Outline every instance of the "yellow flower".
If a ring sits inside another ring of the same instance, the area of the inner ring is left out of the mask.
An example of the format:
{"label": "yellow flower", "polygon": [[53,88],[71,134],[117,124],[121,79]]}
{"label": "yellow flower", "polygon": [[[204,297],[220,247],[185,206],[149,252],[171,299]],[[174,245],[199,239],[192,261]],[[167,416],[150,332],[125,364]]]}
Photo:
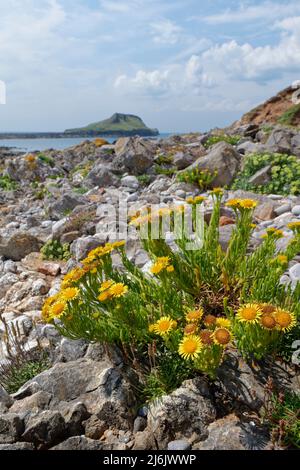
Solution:
{"label": "yellow flower", "polygon": [[210,193],[214,195],[223,195],[223,188],[217,187],[213,189]]}
{"label": "yellow flower", "polygon": [[74,287],[64,288],[60,293],[60,297],[65,301],[68,301],[73,300],[78,297],[79,297],[80,293],[80,291],[78,288]]}
{"label": "yellow flower", "polygon": [[203,315],[203,309],[200,308],[200,309],[187,312],[185,316],[187,322],[196,322],[200,321]]}
{"label": "yellow flower", "polygon": [[28,163],[32,163],[36,161],[36,157],[32,154],[27,154],[25,158]]}
{"label": "yellow flower", "polygon": [[113,284],[109,289],[109,292],[111,296],[116,297],[120,297],[125,295],[128,291],[128,286],[125,285],[121,283],[115,283],[117,284]]}
{"label": "yellow flower", "polygon": [[292,313],[279,308],[277,308],[274,313],[274,317],[277,324],[277,328],[282,331],[288,331],[292,329],[296,324],[296,319],[295,314]]}
{"label": "yellow flower", "polygon": [[155,331],[155,324],[150,324],[148,328],[148,331],[151,333]]}
{"label": "yellow flower", "polygon": [[158,262],[154,263],[150,269],[150,271],[154,274],[158,274],[166,267],[161,263]]}
{"label": "yellow flower", "polygon": [[[168,257],[158,257],[156,261],[152,266],[150,269],[150,271],[154,274],[159,274],[162,270],[167,269],[170,265],[170,258]],[[172,270],[168,272],[172,272]],[[174,271],[174,268],[173,269]]]}
{"label": "yellow flower", "polygon": [[291,222],[287,224],[287,227],[292,230],[298,232],[296,231],[300,231],[300,221],[293,221],[295,222]]}
{"label": "yellow flower", "polygon": [[260,319],[260,323],[263,328],[269,330],[271,330],[275,328],[276,326],[276,321],[272,313],[263,313]]}
{"label": "yellow flower", "polygon": [[250,199],[240,199],[239,204],[240,207],[244,209],[254,209],[257,205],[257,201]]}
{"label": "yellow flower", "polygon": [[137,227],[138,227],[143,224],[148,223],[151,221],[151,214],[148,215],[135,217],[134,216],[131,220],[129,224],[129,225],[133,225]]}
{"label": "yellow flower", "polygon": [[194,198],[192,197],[188,197],[186,200],[187,203],[190,204],[194,204]]}
{"label": "yellow flower", "polygon": [[206,198],[203,196],[195,196],[197,197],[192,198],[194,197],[188,197],[186,200],[187,203],[190,204],[194,205],[199,204],[201,204]]}
{"label": "yellow flower", "polygon": [[195,204],[199,204],[206,200],[206,197],[202,196],[195,196],[194,201]]}
{"label": "yellow flower", "polygon": [[276,238],[280,238],[284,237],[284,234],[282,230],[276,230],[274,233],[274,234]]}
{"label": "yellow flower", "polygon": [[171,265],[166,268],[167,272],[168,272],[171,273],[169,272],[174,272],[174,267],[175,266]]}
{"label": "yellow flower", "polygon": [[160,208],[158,211],[153,213],[153,216],[156,217],[158,216],[161,217],[165,215],[171,215],[172,211],[170,208],[164,207],[165,208]]}
{"label": "yellow flower", "polygon": [[271,227],[266,230],[266,234],[264,234],[260,237],[262,238],[266,238],[270,236],[274,236],[273,237],[278,239],[283,237],[284,235],[283,231],[275,228],[273,227]]}
{"label": "yellow flower", "polygon": [[273,305],[265,303],[258,304],[258,305],[263,314],[273,314],[276,309],[277,308]]}
{"label": "yellow flower", "polygon": [[63,301],[59,301],[59,300],[56,302],[50,307],[49,312],[51,318],[59,318],[65,313],[66,307],[66,303]]}
{"label": "yellow flower", "polygon": [[213,315],[209,314],[204,317],[203,321],[205,325],[205,326],[210,327],[211,327],[215,326],[216,322],[216,317]]}
{"label": "yellow flower", "polygon": [[216,328],[213,334],[213,339],[214,343],[224,347],[230,343],[232,339],[232,336],[230,331],[226,328]]}
{"label": "yellow flower", "polygon": [[106,245],[104,246],[100,246],[90,251],[86,259],[81,262],[84,264],[88,264],[103,256],[112,252],[113,250],[113,245],[110,243],[106,243]]}
{"label": "yellow flower", "polygon": [[177,205],[173,207],[174,214],[175,213],[183,213],[185,212],[185,208],[186,208],[184,204],[180,204],[182,205]]}
{"label": "yellow flower", "polygon": [[75,268],[65,275],[62,282],[62,288],[65,288],[73,285],[73,283],[79,280],[85,275],[85,271],[81,268]]}
{"label": "yellow flower", "polygon": [[51,320],[50,315],[50,307],[58,300],[59,296],[60,295],[56,294],[55,295],[48,297],[44,302],[42,309],[42,319],[47,322],[50,320]]}
{"label": "yellow flower", "polygon": [[239,201],[241,200],[237,199],[231,199],[227,201],[225,205],[228,207],[235,208],[239,207]]}
{"label": "yellow flower", "polygon": [[101,302],[103,302],[111,298],[112,297],[111,293],[107,290],[103,292],[98,296],[98,300]]}
{"label": "yellow flower", "polygon": [[157,334],[161,336],[164,336],[170,333],[171,330],[176,327],[177,323],[172,320],[170,316],[162,316],[153,326],[153,331]]}
{"label": "yellow flower", "polygon": [[190,323],[186,325],[184,329],[184,334],[186,335],[195,334],[197,329],[197,325],[194,323]]}
{"label": "yellow flower", "polygon": [[126,243],[125,240],[119,240],[121,241],[117,241],[112,244],[113,248],[119,248],[125,246]]}
{"label": "yellow flower", "polygon": [[206,345],[208,346],[212,344],[213,342],[213,334],[210,330],[206,329],[202,330],[201,330],[199,335],[202,343],[204,344],[202,345]]}
{"label": "yellow flower", "polygon": [[262,313],[261,309],[260,309],[259,305],[255,304],[248,304],[241,306],[238,310],[237,314],[237,318],[240,322],[255,323],[258,321]]}
{"label": "yellow flower", "polygon": [[283,265],[283,266],[287,264],[288,263],[288,259],[286,255],[279,255],[270,262],[275,263],[277,263]]}
{"label": "yellow flower", "polygon": [[222,317],[216,319],[216,325],[220,327],[226,328],[230,328],[231,326],[231,321],[229,319]]}
{"label": "yellow flower", "polygon": [[253,223],[251,223],[250,226],[253,230],[257,227],[257,224]]}
{"label": "yellow flower", "polygon": [[249,210],[254,209],[257,205],[257,201],[256,201],[252,199],[232,199],[228,201],[227,200],[226,206],[236,209],[244,209]]}
{"label": "yellow flower", "polygon": [[99,289],[99,292],[102,292],[110,288],[114,283],[115,282],[111,280],[108,280],[104,281],[101,285]]}
{"label": "yellow flower", "polygon": [[180,342],[178,351],[181,356],[185,359],[196,359],[197,357],[200,353],[203,347],[202,343],[199,336],[194,335],[189,335],[185,337],[184,337],[182,341]]}

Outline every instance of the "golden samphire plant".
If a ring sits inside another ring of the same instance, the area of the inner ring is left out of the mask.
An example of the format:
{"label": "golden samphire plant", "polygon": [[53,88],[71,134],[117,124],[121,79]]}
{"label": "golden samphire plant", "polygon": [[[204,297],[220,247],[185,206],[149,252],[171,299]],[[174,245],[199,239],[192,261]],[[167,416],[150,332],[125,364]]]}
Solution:
{"label": "golden samphire plant", "polygon": [[[284,236],[282,231],[271,228],[267,230],[256,250],[250,253],[248,247],[250,236],[255,227],[252,222],[253,211],[257,203],[250,199],[231,199],[225,204],[234,209],[236,220],[227,249],[223,251],[219,242],[219,222],[223,191],[217,188],[210,192],[215,203],[209,224],[204,223],[203,243],[193,250],[188,249],[190,240],[186,237],[183,231],[176,241],[177,249],[172,249],[165,240],[162,231],[162,217],[168,214],[173,228],[178,219],[183,218],[186,207],[191,207],[193,223],[196,227],[196,211],[206,202],[204,197],[189,198],[186,205],[143,215],[138,214],[130,221],[141,231],[150,233],[154,220],[159,222],[160,235],[157,239],[143,238],[142,243],[153,262],[148,273],[144,273],[131,262],[126,255],[125,242],[110,243],[91,251],[80,267],[74,269],[65,276],[58,294],[45,300],[42,315],[44,320],[53,323],[62,334],[73,339],[83,338],[87,340],[112,343],[130,352],[143,364],[157,368],[166,356],[175,363],[194,371],[200,371],[213,378],[227,351],[237,349],[246,357],[259,359],[277,350],[285,336],[296,324],[300,311],[300,282],[294,289],[280,284],[280,278],[293,258],[300,250],[300,221],[288,225],[294,234],[285,251],[278,254],[275,241]],[[119,253],[124,269],[114,269],[112,259],[112,253]]]}

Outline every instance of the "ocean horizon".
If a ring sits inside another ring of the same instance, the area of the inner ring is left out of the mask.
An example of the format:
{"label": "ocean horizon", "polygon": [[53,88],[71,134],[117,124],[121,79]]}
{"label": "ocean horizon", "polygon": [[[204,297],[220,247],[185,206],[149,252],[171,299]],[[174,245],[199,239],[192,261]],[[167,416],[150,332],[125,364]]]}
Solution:
{"label": "ocean horizon", "polygon": [[[5,147],[15,149],[19,151],[29,152],[50,150],[48,149],[62,150],[79,144],[87,140],[91,141],[95,140],[95,137],[88,137],[84,138],[76,137],[64,137],[60,138],[39,138],[17,139],[19,138],[11,139],[0,139],[0,148]],[[176,133],[162,133],[155,137],[146,137],[153,139],[163,139],[175,134]],[[110,143],[114,142],[120,137],[116,136],[111,137],[99,135],[98,137],[102,137]]]}

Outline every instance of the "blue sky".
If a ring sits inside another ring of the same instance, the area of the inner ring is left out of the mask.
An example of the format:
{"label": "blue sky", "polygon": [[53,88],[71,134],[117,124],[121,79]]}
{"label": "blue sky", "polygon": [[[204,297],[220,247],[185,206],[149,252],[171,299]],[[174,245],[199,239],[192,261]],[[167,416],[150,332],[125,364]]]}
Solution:
{"label": "blue sky", "polygon": [[183,131],[202,130],[231,123],[246,111],[294,81],[300,79],[300,0],[234,1],[228,0],[7,0],[0,3],[0,79],[6,83],[7,105],[0,105],[0,131],[62,130],[69,127],[79,126],[108,117],[115,112],[139,114],[150,127],[158,127],[161,131]]}

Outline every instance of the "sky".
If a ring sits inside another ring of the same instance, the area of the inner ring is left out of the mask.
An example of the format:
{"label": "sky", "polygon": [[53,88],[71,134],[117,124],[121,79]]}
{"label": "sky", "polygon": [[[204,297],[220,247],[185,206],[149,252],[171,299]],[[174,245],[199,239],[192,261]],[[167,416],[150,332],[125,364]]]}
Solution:
{"label": "sky", "polygon": [[150,128],[157,127],[162,132],[182,132],[206,130],[213,127],[228,125],[250,109],[300,78],[300,0],[248,0],[243,1],[219,0],[0,0],[0,98],[5,83],[6,91],[6,104],[0,104],[0,132],[17,131],[57,131],[80,126],[107,118],[115,112],[138,114]]}

